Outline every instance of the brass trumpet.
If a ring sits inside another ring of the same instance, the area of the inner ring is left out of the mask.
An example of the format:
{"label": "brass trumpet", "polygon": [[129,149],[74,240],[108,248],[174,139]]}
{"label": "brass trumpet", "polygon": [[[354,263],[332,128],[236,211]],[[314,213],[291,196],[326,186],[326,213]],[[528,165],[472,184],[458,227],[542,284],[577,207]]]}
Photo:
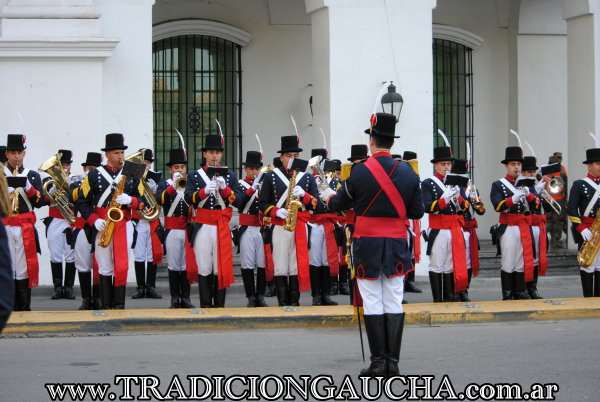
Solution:
{"label": "brass trumpet", "polygon": [[183,191],[185,188],[187,184],[187,178],[183,176],[179,178],[174,182],[174,187],[178,190],[179,190]]}

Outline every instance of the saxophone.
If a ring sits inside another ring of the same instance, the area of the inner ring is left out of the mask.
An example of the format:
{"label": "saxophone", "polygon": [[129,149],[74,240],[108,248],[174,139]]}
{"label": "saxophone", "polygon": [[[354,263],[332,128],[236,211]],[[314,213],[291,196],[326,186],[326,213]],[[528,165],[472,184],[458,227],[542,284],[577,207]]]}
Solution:
{"label": "saxophone", "polygon": [[102,231],[98,235],[98,245],[102,247],[108,247],[112,239],[113,232],[115,227],[115,224],[123,219],[124,215],[120,204],[116,201],[117,197],[123,193],[125,184],[127,177],[122,175],[116,189],[113,194],[111,201],[108,207],[107,216],[107,223]]}
{"label": "saxophone", "polygon": [[600,211],[595,218],[590,230],[592,233],[592,238],[588,241],[584,241],[582,246],[577,255],[577,259],[579,266],[584,267],[589,267],[593,262],[600,248]]}
{"label": "saxophone", "polygon": [[290,179],[290,183],[288,189],[287,199],[286,204],[286,209],[288,214],[285,220],[284,229],[291,232],[295,231],[297,220],[298,209],[303,205],[293,194],[293,189],[296,185],[296,173],[295,171]]}
{"label": "saxophone", "polygon": [[8,217],[13,215],[12,206],[10,195],[8,192],[8,186],[5,174],[3,169],[0,169],[0,217]]}

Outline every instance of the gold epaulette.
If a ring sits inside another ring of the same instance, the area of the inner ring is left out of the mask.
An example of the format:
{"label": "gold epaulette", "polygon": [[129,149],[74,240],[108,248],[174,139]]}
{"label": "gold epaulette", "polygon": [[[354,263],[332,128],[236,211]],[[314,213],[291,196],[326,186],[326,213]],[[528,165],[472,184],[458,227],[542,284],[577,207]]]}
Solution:
{"label": "gold epaulette", "polygon": [[90,190],[89,177],[89,173],[85,178],[81,186],[81,189],[83,193],[84,198],[86,198]]}

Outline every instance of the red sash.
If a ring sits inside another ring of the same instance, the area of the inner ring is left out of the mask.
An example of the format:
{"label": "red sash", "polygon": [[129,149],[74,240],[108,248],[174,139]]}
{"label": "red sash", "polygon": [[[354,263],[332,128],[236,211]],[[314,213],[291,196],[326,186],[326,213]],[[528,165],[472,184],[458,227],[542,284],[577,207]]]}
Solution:
{"label": "red sash", "polygon": [[432,229],[448,229],[451,231],[452,251],[452,256],[454,271],[455,292],[466,291],[468,286],[468,277],[466,259],[466,250],[462,228],[464,224],[464,218],[460,215],[449,215],[429,214],[429,227]]}
{"label": "red sash", "polygon": [[[120,221],[115,223],[112,237],[113,249],[114,279],[114,287],[126,286],[127,280],[127,276],[129,265],[129,249],[127,239],[127,233],[126,224],[131,218],[131,214],[130,210],[123,210],[124,218]],[[101,219],[106,219],[108,209],[96,207],[95,212]]]}
{"label": "red sash", "polygon": [[64,218],[58,209],[59,208],[54,207],[50,206],[52,207],[49,207],[49,216],[56,219],[64,219]]}
{"label": "red sash", "polygon": [[337,276],[339,273],[339,259],[337,242],[335,238],[335,225],[340,217],[335,213],[329,213],[325,214],[312,214],[309,222],[323,225],[324,229],[326,243],[328,264],[329,264],[331,276]]}
{"label": "red sash", "polygon": [[345,215],[346,213],[345,222],[347,224],[354,224],[355,222],[355,214],[354,210],[349,210],[345,211]]}
{"label": "red sash", "polygon": [[499,223],[511,226],[518,226],[520,231],[520,235],[523,249],[524,269],[525,282],[530,282],[534,280],[534,261],[532,239],[530,231],[531,221],[531,216],[526,216],[522,214],[516,214],[500,213]]}
{"label": "red sash", "polygon": [[274,276],[274,265],[273,261],[271,244],[264,244],[265,264],[266,281],[272,281]]}
{"label": "red sash", "polygon": [[471,220],[465,220],[463,226],[464,230],[470,233],[469,242],[470,256],[472,272],[473,276],[478,276],[480,266],[478,244],[478,240],[476,228],[479,226],[476,219]]}
{"label": "red sash", "polygon": [[414,238],[414,255],[415,263],[419,263],[420,262],[421,250],[421,234],[420,221],[416,219],[412,220],[413,224],[413,230],[415,235]]}
{"label": "red sash", "polygon": [[539,226],[540,230],[539,253],[539,264],[538,271],[539,275],[544,276],[546,273],[548,268],[547,249],[547,243],[546,220],[546,215],[542,214],[537,215],[531,215],[532,221],[532,226]]}
{"label": "red sash", "polygon": [[163,257],[163,253],[162,244],[155,230],[159,227],[160,223],[159,218],[149,222],[150,226],[150,231],[151,237],[153,264],[157,265],[162,263]]}
{"label": "red sash", "polygon": [[185,256],[187,277],[190,284],[195,284],[198,280],[198,269],[194,251],[189,241],[187,229],[188,220],[187,216],[171,217],[166,216],[164,219],[164,225],[166,230],[185,230],[185,238],[184,242],[185,246]]}
{"label": "red sash", "polygon": [[260,227],[261,225],[261,221],[259,215],[248,214],[240,213],[239,216],[239,225],[242,226],[251,226]]}
{"label": "red sash", "polygon": [[95,253],[96,252],[92,253],[92,269],[93,285],[99,285],[100,281],[99,280],[99,269],[96,258],[95,257]]}
{"label": "red sash", "polygon": [[[210,225],[217,225],[217,253],[218,275],[218,285],[219,289],[223,289],[228,288],[234,281],[231,236],[229,226],[229,222],[232,216],[232,209],[228,208],[221,210],[210,210],[202,208],[197,208],[196,213],[195,222]],[[188,278],[190,274],[188,270]]]}
{"label": "red sash", "polygon": [[[310,217],[309,211],[298,211],[296,229],[294,233],[296,248],[297,263],[298,269],[299,291],[302,292],[310,289],[310,282],[309,265],[308,250],[307,233],[306,224]],[[285,224],[284,220],[277,218],[272,218],[272,223],[276,225],[281,226]]]}
{"label": "red sash", "polygon": [[2,218],[3,223],[7,226],[11,226],[20,227],[23,240],[24,251],[26,259],[27,269],[29,281],[29,289],[34,288],[38,286],[39,278],[39,267],[37,255],[37,247],[35,239],[35,232],[34,225],[36,221],[36,215],[32,210],[31,212],[23,213],[12,217]]}
{"label": "red sash", "polygon": [[75,222],[69,226],[74,229],[84,229],[85,227],[86,221],[84,218],[80,217],[75,217]]}
{"label": "red sash", "polygon": [[406,210],[404,202],[400,194],[388,175],[376,158],[371,155],[364,164],[373,175],[375,179],[392,204],[397,213],[399,218],[403,220],[406,218]]}

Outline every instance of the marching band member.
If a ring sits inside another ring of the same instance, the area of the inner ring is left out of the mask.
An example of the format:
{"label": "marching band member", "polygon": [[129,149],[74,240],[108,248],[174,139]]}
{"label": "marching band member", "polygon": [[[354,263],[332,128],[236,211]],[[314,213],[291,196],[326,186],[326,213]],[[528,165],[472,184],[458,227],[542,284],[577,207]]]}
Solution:
{"label": "marching band member", "polygon": [[[416,219],[408,220],[409,237],[409,241],[412,254],[413,266],[420,262],[421,246],[421,231],[420,220]],[[422,289],[418,288],[415,282],[415,268],[406,275],[404,291],[414,293],[422,293]],[[410,164],[414,161],[417,162],[417,153],[410,151],[404,151],[402,156],[400,159]],[[418,169],[411,165],[418,176]]]}

